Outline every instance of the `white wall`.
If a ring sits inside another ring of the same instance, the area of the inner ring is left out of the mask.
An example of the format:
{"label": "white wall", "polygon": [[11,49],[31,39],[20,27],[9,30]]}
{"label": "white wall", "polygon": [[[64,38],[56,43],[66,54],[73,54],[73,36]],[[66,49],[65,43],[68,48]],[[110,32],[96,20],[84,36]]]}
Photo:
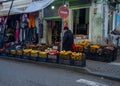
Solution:
{"label": "white wall", "polygon": [[89,35],[91,42],[97,44],[101,44],[102,43],[103,33],[103,7],[101,3],[96,3],[98,4],[92,3],[92,6],[90,8],[90,26]]}

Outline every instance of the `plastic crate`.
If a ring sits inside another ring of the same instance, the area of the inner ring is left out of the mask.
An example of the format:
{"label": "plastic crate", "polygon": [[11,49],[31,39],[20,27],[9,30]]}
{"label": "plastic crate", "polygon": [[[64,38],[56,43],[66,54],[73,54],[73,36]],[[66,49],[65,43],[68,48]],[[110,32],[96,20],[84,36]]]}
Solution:
{"label": "plastic crate", "polygon": [[23,54],[21,57],[23,59],[30,59],[30,52],[25,53],[24,51]]}
{"label": "plastic crate", "polygon": [[52,54],[47,54],[47,62],[55,63],[59,63],[59,55],[58,54],[50,55]]}
{"label": "plastic crate", "polygon": [[59,62],[60,64],[71,65],[71,55],[70,54],[66,55],[61,55],[60,53],[59,58]]}
{"label": "plastic crate", "polygon": [[21,58],[23,54],[23,50],[16,50],[16,56],[17,58]]}
{"label": "plastic crate", "polygon": [[10,52],[9,56],[11,57],[15,57],[16,55],[16,50],[10,50]]}
{"label": "plastic crate", "polygon": [[76,66],[85,67],[86,65],[86,57],[84,53],[82,53],[82,57],[81,55],[80,59],[73,59],[71,56],[71,64],[72,66]]}
{"label": "plastic crate", "polygon": [[47,57],[45,58],[39,57],[38,56],[37,61],[42,62],[47,62]]}

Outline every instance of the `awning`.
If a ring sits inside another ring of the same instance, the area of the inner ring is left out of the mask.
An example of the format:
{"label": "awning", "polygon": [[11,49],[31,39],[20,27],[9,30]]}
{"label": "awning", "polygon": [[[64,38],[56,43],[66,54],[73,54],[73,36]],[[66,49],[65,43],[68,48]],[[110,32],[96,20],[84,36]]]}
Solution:
{"label": "awning", "polygon": [[[20,12],[24,12],[22,11],[24,10],[29,6],[32,1],[33,0],[26,0],[24,3],[24,0],[14,0],[13,5],[13,6],[15,9],[14,10],[16,11],[21,11],[19,12],[15,12],[11,11],[10,14],[10,15],[19,14]],[[7,16],[10,8],[11,2],[12,1],[10,1],[2,3],[3,7],[4,8],[0,10],[0,16]],[[19,9],[20,10],[18,10],[18,9]]]}
{"label": "awning", "polygon": [[16,8],[15,7],[10,10],[13,12],[24,13],[28,13],[38,11],[42,9],[43,9],[49,5],[53,2],[55,1],[53,0],[39,0],[37,1],[31,2],[25,10],[23,10],[23,11]]}

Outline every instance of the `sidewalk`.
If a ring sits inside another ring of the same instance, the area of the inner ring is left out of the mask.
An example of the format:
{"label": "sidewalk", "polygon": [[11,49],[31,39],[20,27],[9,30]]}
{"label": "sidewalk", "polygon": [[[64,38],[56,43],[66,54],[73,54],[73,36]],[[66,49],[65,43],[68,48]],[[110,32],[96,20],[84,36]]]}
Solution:
{"label": "sidewalk", "polygon": [[30,62],[37,64],[39,64],[43,66],[51,67],[55,68],[59,68],[71,71],[83,73],[92,75],[99,76],[105,78],[111,79],[118,80],[120,81],[120,56],[119,56],[116,61],[108,63],[104,62],[94,61],[90,60],[86,60],[86,67],[79,67],[66,65],[58,64],[43,62],[38,62],[30,60],[26,60],[18,58],[6,57],[2,57],[5,59],[15,60],[24,62],[28,62],[32,63]]}
{"label": "sidewalk", "polygon": [[[89,60],[87,60],[86,63],[86,71],[87,69],[90,73],[105,77],[116,79],[119,79],[120,81],[120,65],[119,65],[111,64],[115,62],[108,63],[95,61]],[[118,63],[119,64],[120,64],[120,62]]]}

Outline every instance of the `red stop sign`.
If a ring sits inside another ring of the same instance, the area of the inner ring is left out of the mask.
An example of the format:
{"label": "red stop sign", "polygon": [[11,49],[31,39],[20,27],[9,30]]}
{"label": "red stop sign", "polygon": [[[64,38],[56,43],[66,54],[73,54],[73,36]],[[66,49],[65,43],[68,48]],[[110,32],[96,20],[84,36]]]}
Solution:
{"label": "red stop sign", "polygon": [[67,7],[63,6],[62,6],[60,7],[59,8],[58,13],[61,18],[63,18],[63,19],[68,17],[69,13],[69,11]]}

